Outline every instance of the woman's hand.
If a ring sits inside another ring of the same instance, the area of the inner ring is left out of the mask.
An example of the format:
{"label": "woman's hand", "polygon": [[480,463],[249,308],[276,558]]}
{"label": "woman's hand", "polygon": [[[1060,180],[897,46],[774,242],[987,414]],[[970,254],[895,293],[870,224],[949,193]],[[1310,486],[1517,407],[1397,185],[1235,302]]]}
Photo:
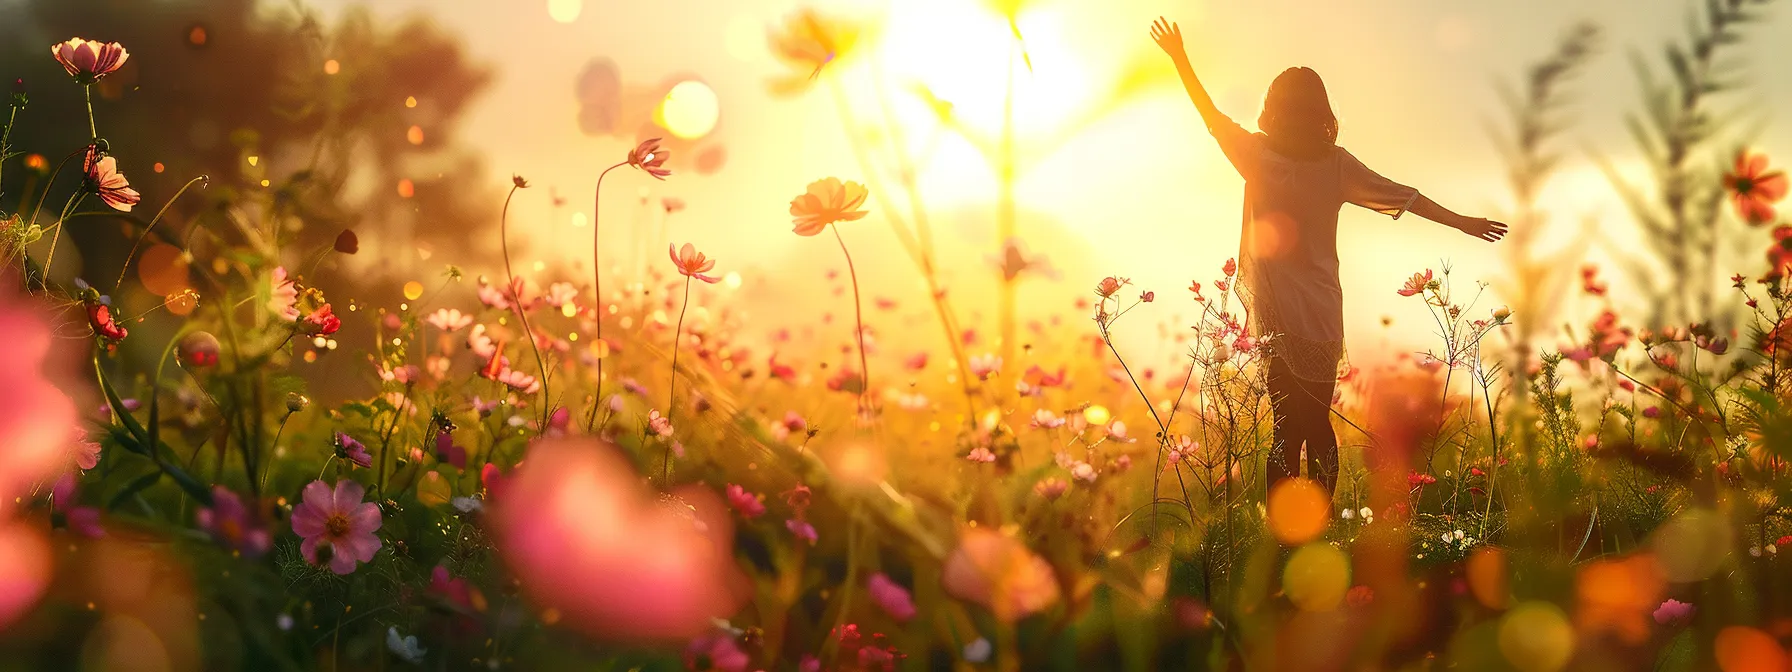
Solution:
{"label": "woman's hand", "polygon": [[1160,16],[1153,24],[1151,28],[1151,35],[1156,44],[1174,59],[1186,58],[1186,54],[1182,34],[1178,25],[1168,21]]}
{"label": "woman's hand", "polygon": [[1467,234],[1491,242],[1495,242],[1501,239],[1508,231],[1508,226],[1503,223],[1482,218],[1463,218],[1455,227]]}

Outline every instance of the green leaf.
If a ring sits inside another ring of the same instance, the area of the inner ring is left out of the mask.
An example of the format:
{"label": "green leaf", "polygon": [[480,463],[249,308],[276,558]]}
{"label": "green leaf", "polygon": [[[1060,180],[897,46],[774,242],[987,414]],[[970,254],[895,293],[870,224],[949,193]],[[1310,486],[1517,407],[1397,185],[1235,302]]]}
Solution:
{"label": "green leaf", "polygon": [[106,510],[115,510],[128,499],[158,482],[163,475],[163,471],[157,470],[136,478],[111,498],[106,505]]}

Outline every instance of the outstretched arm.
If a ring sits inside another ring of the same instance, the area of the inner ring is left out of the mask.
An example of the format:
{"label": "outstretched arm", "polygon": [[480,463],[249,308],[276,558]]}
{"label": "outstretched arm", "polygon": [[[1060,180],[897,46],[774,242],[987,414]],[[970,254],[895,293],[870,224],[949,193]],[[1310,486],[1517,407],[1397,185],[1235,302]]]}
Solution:
{"label": "outstretched arm", "polygon": [[1459,230],[1469,235],[1491,242],[1497,241],[1507,233],[1507,224],[1482,218],[1467,217],[1454,212],[1435,202],[1422,194],[1418,194],[1408,211],[1424,218]]}
{"label": "outstretched arm", "polygon": [[1152,38],[1170,57],[1175,65],[1187,92],[1206,124],[1211,127],[1217,122],[1225,118],[1216,106],[1194,71],[1186,53],[1182,35],[1179,26],[1161,17],[1153,23],[1151,30]]}

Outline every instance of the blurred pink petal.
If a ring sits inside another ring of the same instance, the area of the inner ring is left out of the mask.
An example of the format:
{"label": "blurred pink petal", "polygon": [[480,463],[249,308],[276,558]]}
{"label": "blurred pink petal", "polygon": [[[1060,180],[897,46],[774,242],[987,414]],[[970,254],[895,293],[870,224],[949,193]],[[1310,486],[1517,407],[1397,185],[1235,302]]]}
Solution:
{"label": "blurred pink petal", "polygon": [[0,523],[0,631],[12,624],[44,593],[50,578],[52,569],[51,549],[42,535],[26,523]]}
{"label": "blurred pink petal", "polygon": [[963,533],[958,546],[946,560],[941,580],[947,593],[956,598],[986,606],[999,618],[1010,622],[1050,606],[1059,599],[1059,587],[1050,564],[1027,548],[1020,540],[983,528],[970,528]]}
{"label": "blurred pink petal", "polygon": [[43,376],[41,369],[51,344],[51,331],[40,316],[21,304],[0,299],[0,334],[6,334],[8,347],[0,350],[0,466],[0,517],[7,515],[20,498],[68,464],[68,447],[77,440],[75,408],[71,400]]}
{"label": "blurred pink petal", "polygon": [[587,437],[538,440],[506,484],[504,497],[491,505],[498,546],[524,588],[540,605],[558,609],[567,623],[593,636],[608,639],[682,639],[697,636],[712,627],[711,619],[731,614],[740,605],[741,578],[732,561],[732,529],[722,504],[712,493],[696,487],[677,495],[683,503],[659,504],[627,461],[610,445]]}

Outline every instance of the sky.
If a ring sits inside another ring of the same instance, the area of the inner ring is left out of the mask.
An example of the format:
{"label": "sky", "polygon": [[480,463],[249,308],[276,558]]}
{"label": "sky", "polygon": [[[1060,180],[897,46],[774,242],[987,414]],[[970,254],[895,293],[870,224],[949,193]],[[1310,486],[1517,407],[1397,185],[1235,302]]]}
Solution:
{"label": "sky", "polygon": [[[1026,158],[1017,184],[1022,239],[1049,258],[1058,275],[1022,286],[1022,304],[1034,311],[1065,308],[1104,275],[1123,275],[1162,298],[1142,315],[1152,322],[1187,323],[1189,281],[1208,281],[1237,247],[1242,182],[1214,146],[1147,31],[1158,14],[1180,22],[1193,62],[1223,111],[1252,128],[1267,83],[1286,66],[1311,65],[1325,78],[1342,127],[1340,143],[1374,169],[1464,214],[1500,219],[1511,202],[1499,154],[1486,129],[1503,118],[1495,83],[1514,80],[1577,20],[1593,20],[1606,31],[1602,52],[1578,81],[1562,171],[1543,196],[1552,218],[1543,239],[1568,245],[1588,220],[1611,245],[1585,245],[1588,260],[1630,253],[1636,244],[1615,191],[1593,157],[1608,156],[1618,171],[1640,180],[1645,174],[1622,121],[1638,100],[1631,55],[1659,62],[1660,45],[1683,34],[1688,0],[1515,0],[1488,4],[1413,0],[1296,1],[1037,0],[1020,15],[1034,69],[1017,75],[1018,144]],[[517,172],[571,200],[557,211],[543,194],[519,202],[513,226],[525,255],[555,266],[588,253],[588,229],[577,228],[597,172],[627,151],[628,137],[590,137],[579,132],[574,81],[588,60],[613,58],[627,82],[653,83],[674,75],[702,80],[715,93],[720,119],[710,141],[726,146],[729,164],[717,175],[678,175],[661,184],[638,174],[619,174],[606,184],[605,222],[633,222],[641,200],[673,195],[689,204],[669,225],[669,238],[708,250],[766,310],[821,303],[824,310],[850,310],[816,291],[823,270],[841,268],[829,240],[791,236],[786,203],[814,178],[861,176],[826,88],[798,98],[773,98],[766,81],[787,71],[766,48],[766,31],[802,6],[882,19],[875,56],[911,146],[922,155],[919,180],[965,312],[988,311],[989,261],[999,244],[992,223],[997,183],[989,163],[961,137],[934,129],[905,84],[919,81],[955,103],[974,129],[998,129],[1008,58],[1006,25],[975,0],[875,0],[801,3],[784,0],[381,0],[366,5],[382,18],[423,14],[464,39],[473,57],[492,68],[497,78],[458,130],[464,144],[480,149],[495,180]],[[1486,244],[1412,216],[1398,220],[1348,207],[1340,222],[1348,337],[1358,345],[1387,339],[1380,318],[1414,326],[1426,320],[1422,306],[1393,293],[1410,273],[1449,262],[1463,281],[1492,280],[1503,273],[1498,254]],[[1766,119],[1792,107],[1792,78],[1772,76],[1776,51],[1792,40],[1792,18],[1769,14],[1738,53],[1753,86],[1724,100]],[[922,305],[920,283],[885,222],[875,215],[845,230],[873,294]],[[848,104],[858,115],[877,111],[870,67],[841,68]],[[1118,103],[1107,94],[1133,62],[1151,63],[1152,84]],[[1792,157],[1792,129],[1768,124],[1753,144]],[[357,1],[310,0],[329,17]],[[1415,331],[1394,338],[1396,348],[1423,347]]]}

